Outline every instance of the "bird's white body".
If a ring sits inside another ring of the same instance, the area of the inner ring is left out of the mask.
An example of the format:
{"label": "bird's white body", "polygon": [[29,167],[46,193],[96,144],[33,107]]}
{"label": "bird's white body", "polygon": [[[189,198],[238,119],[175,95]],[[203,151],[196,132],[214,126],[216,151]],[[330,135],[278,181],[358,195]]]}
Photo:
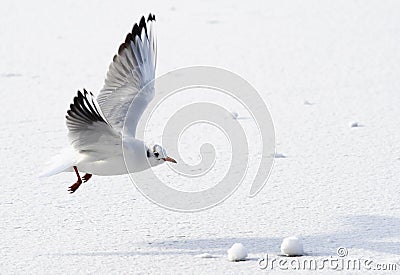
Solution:
{"label": "bird's white body", "polygon": [[96,175],[102,176],[106,176],[119,175],[126,174],[127,172],[122,153],[102,160],[95,159],[89,155],[84,156],[80,162],[76,163],[75,166],[79,167],[79,171]]}
{"label": "bird's white body", "polygon": [[[115,146],[115,149],[112,153],[104,154],[93,152],[86,153],[77,151],[72,148],[65,148],[61,153],[51,160],[51,164],[39,177],[44,177],[54,175],[63,172],[75,172],[71,167],[75,166],[79,167],[79,171],[100,176],[109,176],[127,174],[128,172],[139,172],[162,163],[162,161],[158,161],[152,158],[147,158],[147,147],[143,141],[128,136],[125,140],[124,145],[125,155],[134,158],[125,163],[122,146]],[[130,165],[128,171],[126,164]]]}
{"label": "bird's white body", "polygon": [[[116,147],[115,150],[112,154],[103,155],[90,153],[78,153],[78,157],[75,166],[79,167],[79,171],[101,176],[107,176],[127,174],[128,172],[125,162],[122,147]],[[125,154],[129,156],[134,156],[133,161],[126,162],[132,166],[128,168],[130,172],[137,172],[145,170],[156,165],[150,165],[151,160],[146,158],[146,148],[143,142],[134,138],[129,138],[125,141],[124,150],[126,150]]]}

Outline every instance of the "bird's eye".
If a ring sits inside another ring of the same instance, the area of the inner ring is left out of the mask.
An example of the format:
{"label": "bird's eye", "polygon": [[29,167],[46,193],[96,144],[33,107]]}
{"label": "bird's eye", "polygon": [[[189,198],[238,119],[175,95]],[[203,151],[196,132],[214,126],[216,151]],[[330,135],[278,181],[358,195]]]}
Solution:
{"label": "bird's eye", "polygon": [[159,158],[157,157],[159,157],[159,153],[157,152],[154,153],[155,157]]}

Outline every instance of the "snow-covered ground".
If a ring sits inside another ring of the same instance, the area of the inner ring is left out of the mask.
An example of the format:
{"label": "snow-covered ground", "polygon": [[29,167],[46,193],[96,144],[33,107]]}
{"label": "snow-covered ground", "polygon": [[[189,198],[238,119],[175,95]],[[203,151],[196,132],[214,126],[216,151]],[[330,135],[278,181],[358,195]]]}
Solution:
{"label": "snow-covered ground", "polygon": [[[272,257],[279,257],[282,238],[295,235],[301,238],[306,256],[297,259],[327,258],[336,255],[338,246],[346,248],[350,258],[370,259],[377,263],[398,263],[400,251],[400,130],[400,1],[394,1],[176,1],[172,4],[166,1],[10,1],[0,3],[0,91],[1,99],[0,118],[1,185],[0,200],[0,273],[212,273],[253,273],[259,271],[257,259],[267,253]],[[86,88],[97,93],[102,85],[109,62],[127,33],[140,16],[150,12],[156,13],[159,51],[157,75],[189,65],[209,65],[221,67],[237,73],[254,85],[267,103],[274,121],[278,153],[286,157],[276,158],[270,179],[262,191],[254,198],[246,197],[251,183],[245,181],[235,194],[223,203],[206,211],[195,213],[180,213],[168,211],[148,201],[135,189],[128,176],[95,177],[71,196],[66,189],[76,180],[73,174],[63,174],[40,180],[35,177],[46,161],[61,150],[67,143],[64,115],[77,89]],[[242,243],[249,254],[247,261],[228,262],[227,251],[234,243]],[[207,252],[213,257],[198,257]],[[356,122],[360,127],[350,127]]]}

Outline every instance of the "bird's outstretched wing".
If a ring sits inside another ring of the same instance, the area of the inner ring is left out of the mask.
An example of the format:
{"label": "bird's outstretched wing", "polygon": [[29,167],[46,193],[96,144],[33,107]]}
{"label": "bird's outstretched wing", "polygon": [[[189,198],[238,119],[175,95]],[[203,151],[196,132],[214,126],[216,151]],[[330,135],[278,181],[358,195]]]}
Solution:
{"label": "bird's outstretched wing", "polygon": [[74,97],[74,102],[70,106],[70,110],[67,111],[66,122],[69,131],[68,135],[70,142],[74,149],[81,152],[106,153],[106,154],[115,153],[116,149],[121,148],[122,142],[120,133],[111,127],[103,116],[91,92],[90,95],[85,89],[83,95],[79,90],[76,97]]}
{"label": "bird's outstretched wing", "polygon": [[119,47],[118,54],[114,56],[113,61],[110,65],[105,82],[104,86],[100,92],[97,100],[102,111],[107,120],[113,128],[121,132],[123,127],[125,117],[130,106],[132,104],[133,115],[126,126],[133,136],[136,134],[136,127],[139,120],[145,109],[154,96],[154,85],[152,81],[155,76],[156,60],[157,50],[154,30],[155,16],[151,14],[146,19],[142,17],[139,24],[134,25],[132,32],[127,35],[124,43]]}

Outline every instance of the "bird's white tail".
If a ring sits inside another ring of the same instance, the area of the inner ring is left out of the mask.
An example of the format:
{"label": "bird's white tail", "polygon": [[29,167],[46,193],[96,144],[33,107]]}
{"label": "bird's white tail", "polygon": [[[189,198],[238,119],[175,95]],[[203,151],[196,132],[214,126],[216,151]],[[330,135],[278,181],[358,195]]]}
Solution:
{"label": "bird's white tail", "polygon": [[77,158],[76,152],[71,148],[66,148],[62,150],[62,151],[59,155],[55,156],[49,161],[47,166],[44,169],[38,176],[39,178],[52,176],[62,172],[69,171],[73,171],[72,168],[76,164]]}

